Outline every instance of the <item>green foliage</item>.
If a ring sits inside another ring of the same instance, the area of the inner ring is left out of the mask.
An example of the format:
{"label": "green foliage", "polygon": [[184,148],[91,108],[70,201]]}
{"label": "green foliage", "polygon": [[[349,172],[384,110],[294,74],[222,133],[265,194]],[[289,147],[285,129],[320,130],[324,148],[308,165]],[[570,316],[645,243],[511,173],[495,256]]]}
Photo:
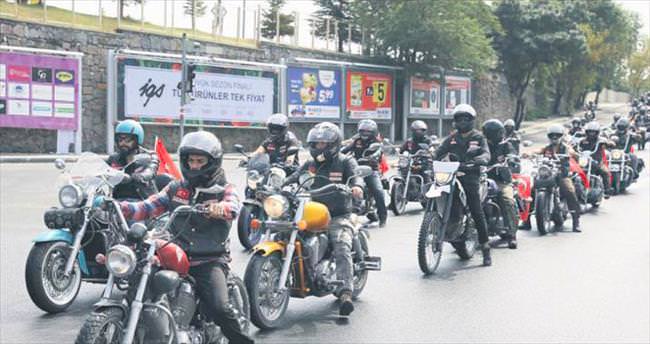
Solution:
{"label": "green foliage", "polygon": [[[272,38],[276,37],[278,13],[285,3],[285,0],[269,0],[269,9],[263,11],[263,15],[261,31],[262,36],[266,38]],[[279,20],[280,24],[279,29],[279,36],[290,36],[294,34],[294,25],[295,19],[293,15],[279,13]]]}
{"label": "green foliage", "polygon": [[[336,39],[338,36],[337,45],[338,52],[343,52],[344,43],[348,41],[350,35],[350,41],[357,43],[361,42],[362,34],[354,21],[352,9],[353,0],[313,0],[318,9],[314,12],[313,17],[310,21],[314,34],[318,37],[330,39]],[[386,0],[376,0],[382,2]],[[328,19],[329,21],[329,30],[328,27]]]}
{"label": "green foliage", "polygon": [[650,38],[646,38],[642,44],[641,49],[633,53],[629,59],[628,64],[629,71],[628,80],[628,84],[634,96],[645,90],[650,90]]}

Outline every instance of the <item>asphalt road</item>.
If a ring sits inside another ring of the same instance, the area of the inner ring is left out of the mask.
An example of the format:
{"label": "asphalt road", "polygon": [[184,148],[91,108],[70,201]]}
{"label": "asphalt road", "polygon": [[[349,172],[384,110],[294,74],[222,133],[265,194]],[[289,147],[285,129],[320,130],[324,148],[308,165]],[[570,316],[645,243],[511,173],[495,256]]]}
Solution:
{"label": "asphalt road", "polygon": [[[493,250],[493,267],[480,266],[480,253],[471,261],[460,262],[449,245],[436,275],[424,277],[417,266],[416,239],[422,215],[419,204],[412,204],[407,215],[390,218],[385,229],[371,229],[370,252],[383,258],[383,271],[371,273],[367,287],[348,321],[339,320],[334,297],[292,299],[286,317],[286,327],[270,332],[252,331],[253,336],[261,343],[387,343],[470,342],[650,342],[650,178],[646,170],[627,194],[610,198],[598,210],[582,217],[583,234],[572,233],[567,221],[565,231],[540,237],[536,231],[519,231],[520,249],[497,248]],[[33,305],[25,289],[24,265],[33,237],[43,230],[42,215],[45,209],[58,203],[55,182],[58,172],[51,164],[0,164],[0,343],[72,343],[81,325],[100,296],[101,286],[84,283],[76,301],[66,313],[51,316],[45,314]],[[241,247],[232,231],[233,270],[242,276],[248,257]],[[230,180],[243,188],[244,182],[242,171],[237,169],[234,161],[227,161],[225,166]],[[544,135],[537,133],[528,135],[541,141]],[[641,154],[649,167],[648,150]]]}

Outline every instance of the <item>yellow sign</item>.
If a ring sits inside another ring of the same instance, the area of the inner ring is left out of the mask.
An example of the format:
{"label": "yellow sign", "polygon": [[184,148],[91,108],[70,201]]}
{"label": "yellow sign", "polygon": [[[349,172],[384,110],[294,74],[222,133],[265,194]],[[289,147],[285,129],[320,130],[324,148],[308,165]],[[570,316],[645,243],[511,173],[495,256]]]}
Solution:
{"label": "yellow sign", "polygon": [[377,104],[382,104],[386,101],[387,81],[373,81],[373,102]]}

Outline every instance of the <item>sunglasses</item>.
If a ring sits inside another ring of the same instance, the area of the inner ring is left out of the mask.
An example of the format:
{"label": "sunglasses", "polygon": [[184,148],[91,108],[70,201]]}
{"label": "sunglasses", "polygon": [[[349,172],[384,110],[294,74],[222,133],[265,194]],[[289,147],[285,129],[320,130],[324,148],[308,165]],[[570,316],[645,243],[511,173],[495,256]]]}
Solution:
{"label": "sunglasses", "polygon": [[564,135],[560,134],[551,134],[547,136],[550,138],[555,139],[561,138]]}
{"label": "sunglasses", "polygon": [[118,135],[117,137],[117,141],[120,142],[124,141],[125,142],[129,143],[135,141],[133,137],[128,135]]}
{"label": "sunglasses", "polygon": [[454,121],[457,122],[470,122],[474,120],[472,116],[462,114],[464,115],[459,115],[454,117]]}

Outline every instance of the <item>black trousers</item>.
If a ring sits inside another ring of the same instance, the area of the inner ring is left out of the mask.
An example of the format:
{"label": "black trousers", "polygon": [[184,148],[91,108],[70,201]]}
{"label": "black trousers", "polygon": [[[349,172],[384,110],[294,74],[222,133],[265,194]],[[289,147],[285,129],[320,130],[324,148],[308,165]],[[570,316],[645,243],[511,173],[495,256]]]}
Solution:
{"label": "black trousers", "polygon": [[[480,245],[489,242],[487,223],[481,202],[479,181],[478,177],[472,176],[467,176],[459,177],[459,181],[461,182],[467,198],[467,202],[470,209],[471,215],[475,223],[477,229]],[[457,211],[461,211],[459,208]]]}
{"label": "black trousers", "polygon": [[378,172],[374,172],[373,174],[364,178],[365,183],[369,192],[372,194],[375,201],[379,219],[384,221],[387,217],[387,211],[385,201],[383,188]]}
{"label": "black trousers", "polygon": [[191,267],[190,274],[196,281],[197,294],[199,295],[201,302],[205,304],[208,315],[221,329],[224,335],[228,338],[230,343],[255,343],[252,339],[242,332],[234,310],[229,301],[227,283],[227,274],[226,269],[222,263],[211,262]]}

